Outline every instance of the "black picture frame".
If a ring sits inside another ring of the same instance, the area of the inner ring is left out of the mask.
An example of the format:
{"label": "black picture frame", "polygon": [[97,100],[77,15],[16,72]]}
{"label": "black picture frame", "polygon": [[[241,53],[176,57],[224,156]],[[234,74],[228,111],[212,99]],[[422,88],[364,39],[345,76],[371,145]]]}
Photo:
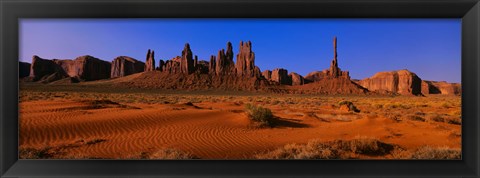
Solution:
{"label": "black picture frame", "polygon": [[[0,117],[1,121],[0,144],[0,176],[5,177],[91,177],[120,176],[131,177],[135,176],[174,177],[300,177],[480,177],[479,143],[480,125],[479,119],[480,109],[479,81],[480,41],[480,0],[305,0],[296,1],[290,0],[179,0],[175,1],[171,0],[114,0],[110,1],[100,0],[15,0],[0,0],[1,37],[0,50]],[[69,160],[18,160],[18,84],[19,18],[161,18],[169,18],[462,18],[462,24],[462,160],[343,160],[230,160]]]}

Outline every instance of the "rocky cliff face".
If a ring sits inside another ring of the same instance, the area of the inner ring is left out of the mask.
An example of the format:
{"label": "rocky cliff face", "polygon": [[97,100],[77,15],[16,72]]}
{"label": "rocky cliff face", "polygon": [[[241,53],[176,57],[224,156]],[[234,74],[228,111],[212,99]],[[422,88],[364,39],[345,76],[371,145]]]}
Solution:
{"label": "rocky cliff face", "polygon": [[78,78],[76,79],[81,80],[89,81],[94,80],[105,79],[110,78],[111,70],[111,63],[104,61],[88,55],[79,57],[73,60],[63,60],[55,59],[51,60],[43,59],[37,56],[33,56],[31,70],[30,75],[33,79],[33,81],[38,81],[46,78],[45,77],[49,78],[48,82],[49,81],[54,81],[66,77]]}
{"label": "rocky cliff face", "polygon": [[111,67],[111,78],[127,76],[136,73],[143,72],[145,69],[145,63],[142,62],[130,57],[126,56],[120,56],[115,58],[112,62]]}
{"label": "rocky cliff face", "polygon": [[155,70],[155,66],[154,51],[149,49],[147,53],[146,61],[145,66],[145,71],[153,71]]}
{"label": "rocky cliff face", "polygon": [[23,62],[19,62],[19,78],[29,77],[28,76],[30,75],[30,71],[31,65],[30,63]]}
{"label": "rocky cliff face", "polygon": [[407,70],[397,70],[399,71],[380,72],[369,78],[364,79],[359,81],[358,84],[371,91],[384,92],[389,92],[396,93],[404,95],[421,95],[422,81],[416,74]]}
{"label": "rocky cliff face", "polygon": [[421,90],[422,94],[426,95],[433,94],[455,95],[459,95],[462,93],[461,90],[461,85],[458,83],[450,83],[443,81],[440,82],[436,81],[428,81],[424,80],[423,82],[422,80],[422,88]]}

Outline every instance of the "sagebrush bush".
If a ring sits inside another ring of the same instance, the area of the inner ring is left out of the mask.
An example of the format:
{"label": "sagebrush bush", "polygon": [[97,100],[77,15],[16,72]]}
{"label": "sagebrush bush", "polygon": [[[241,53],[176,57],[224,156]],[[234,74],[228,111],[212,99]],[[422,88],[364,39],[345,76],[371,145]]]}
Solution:
{"label": "sagebrush bush", "polygon": [[461,150],[459,149],[454,149],[446,147],[442,147],[436,148],[429,146],[425,146],[416,150],[412,155],[412,159],[460,159],[461,157]]}
{"label": "sagebrush bush", "polygon": [[261,107],[262,106],[257,106],[250,104],[246,104],[245,107],[246,112],[251,120],[261,123],[263,125],[268,126],[272,126],[273,124],[274,118],[273,114],[270,109]]}

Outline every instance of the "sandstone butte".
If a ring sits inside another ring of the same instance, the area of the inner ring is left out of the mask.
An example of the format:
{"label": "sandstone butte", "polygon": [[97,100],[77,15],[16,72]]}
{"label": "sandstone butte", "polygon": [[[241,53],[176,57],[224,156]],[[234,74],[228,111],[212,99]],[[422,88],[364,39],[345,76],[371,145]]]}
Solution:
{"label": "sandstone butte", "polygon": [[124,78],[124,80],[104,80],[108,82],[129,87],[195,90],[207,90],[262,91],[280,93],[319,94],[366,94],[370,93],[385,94],[416,95],[442,94],[453,95],[461,95],[461,85],[457,83],[452,83],[423,80],[414,73],[406,70],[380,72],[371,77],[361,80],[350,80],[349,71],[343,71],[338,67],[337,38],[333,38],[333,58],[328,69],[311,72],[304,77],[298,73],[292,72],[288,73],[288,69],[278,68],[261,72],[259,67],[255,65],[255,54],[252,49],[252,43],[241,41],[235,63],[232,43],[228,42],[225,49],[220,49],[216,55],[211,55],[209,60],[199,60],[197,56],[193,54],[190,44],[186,43],[180,55],[168,60],[159,60],[158,66],[155,67],[154,51],[149,49],[144,63],[128,56],[118,56],[110,63],[88,55],[72,59],[43,59],[37,56],[33,56],[31,64],[19,62],[19,75],[22,81],[30,82],[49,83],[61,81],[69,83],[114,78]]}

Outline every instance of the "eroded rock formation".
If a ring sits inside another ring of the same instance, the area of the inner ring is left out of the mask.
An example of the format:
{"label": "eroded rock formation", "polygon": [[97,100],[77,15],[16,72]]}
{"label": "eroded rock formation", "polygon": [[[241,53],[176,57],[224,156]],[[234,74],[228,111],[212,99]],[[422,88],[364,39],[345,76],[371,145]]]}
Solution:
{"label": "eroded rock formation", "polygon": [[69,77],[75,78],[79,80],[89,81],[110,78],[111,70],[111,63],[99,59],[92,56],[87,55],[79,57],[73,60],[63,60],[55,59],[51,60],[43,59],[37,56],[33,56],[31,68],[30,77],[35,81],[43,80],[47,78],[49,82],[51,81],[58,80],[62,78]]}
{"label": "eroded rock formation", "polygon": [[271,80],[280,83],[278,84],[289,85],[290,81],[289,79],[288,72],[286,69],[280,68],[278,68],[273,70],[271,76]]}
{"label": "eroded rock formation", "polygon": [[273,71],[267,70],[266,70],[262,72],[262,75],[265,79],[270,80],[271,80],[272,72]]}
{"label": "eroded rock formation", "polygon": [[190,74],[194,72],[194,65],[193,54],[188,43],[186,43],[184,48],[182,52],[182,57],[180,63],[181,69],[181,73]]}
{"label": "eroded rock formation", "polygon": [[149,49],[147,53],[146,61],[145,66],[145,71],[153,71],[155,70],[155,66],[154,51]]}
{"label": "eroded rock formation", "polygon": [[422,94],[426,95],[433,94],[455,95],[460,95],[461,93],[461,85],[458,83],[450,83],[443,81],[437,82],[439,81],[429,81],[423,80],[422,83],[422,88],[421,90]]}
{"label": "eroded rock formation", "polygon": [[304,80],[303,76],[300,75],[294,72],[292,72],[289,74],[290,82],[291,80],[291,85],[295,86],[296,85],[302,85],[304,84]]}
{"label": "eroded rock formation", "polygon": [[226,54],[224,49],[220,50],[219,49],[218,55],[217,55],[215,64],[216,66],[215,73],[218,75],[231,75],[235,74],[235,65],[233,59],[233,54],[232,45],[229,41],[227,44],[227,52]]}
{"label": "eroded rock formation", "polygon": [[315,71],[310,73],[305,76],[305,80],[309,81],[310,82],[321,81],[322,79],[333,78],[343,78],[350,79],[349,72],[347,71],[343,71],[338,67],[337,50],[337,37],[334,37],[333,44],[334,52],[334,56],[332,61],[331,62],[329,69],[328,69],[321,71]]}
{"label": "eroded rock formation", "polygon": [[120,56],[115,58],[112,62],[111,67],[111,78],[127,76],[128,75],[145,71],[145,63],[142,62],[130,57],[126,56]]}
{"label": "eroded rock formation", "polygon": [[396,93],[404,95],[421,95],[422,84],[422,80],[414,73],[404,69],[404,70],[381,72],[377,73],[373,76],[359,81],[358,84],[371,91],[384,92],[389,92]]}
{"label": "eroded rock formation", "polygon": [[255,55],[253,51],[252,50],[252,45],[250,41],[246,42],[241,41],[240,44],[239,53],[237,56],[236,67],[236,71],[238,76],[244,76],[253,77],[255,74],[254,70],[255,68]]}
{"label": "eroded rock formation", "polygon": [[30,75],[30,71],[31,65],[30,63],[23,62],[19,62],[19,78],[29,77],[28,76]]}

